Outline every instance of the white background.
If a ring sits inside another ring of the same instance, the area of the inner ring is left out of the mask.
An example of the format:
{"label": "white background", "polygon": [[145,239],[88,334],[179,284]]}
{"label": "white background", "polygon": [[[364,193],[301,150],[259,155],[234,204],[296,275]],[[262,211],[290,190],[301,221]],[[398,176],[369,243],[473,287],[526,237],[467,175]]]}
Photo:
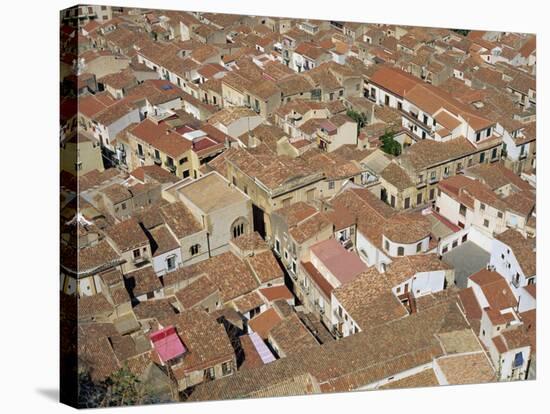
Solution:
{"label": "white background", "polygon": [[[0,246],[1,309],[0,340],[2,360],[0,375],[0,404],[2,412],[67,412],[71,409],[58,403],[58,209],[58,10],[73,5],[69,2],[57,0],[33,1],[3,0],[2,4],[1,41],[1,93],[0,138],[2,142],[0,214],[1,231]],[[544,214],[549,205],[543,199],[548,196],[546,157],[548,145],[542,131],[543,116],[547,115],[548,45],[549,12],[542,1],[393,0],[376,2],[343,0],[325,2],[301,0],[266,0],[186,1],[120,0],[117,5],[270,15],[461,28],[537,32],[538,100],[539,125],[537,145],[539,186],[538,193],[538,296],[538,329],[537,382],[352,393],[315,396],[135,408],[132,412],[205,413],[214,410],[273,413],[304,411],[308,413],[350,411],[428,413],[480,412],[519,413],[543,411],[544,390],[549,391],[546,332],[547,274],[542,270],[548,262],[547,221]]]}

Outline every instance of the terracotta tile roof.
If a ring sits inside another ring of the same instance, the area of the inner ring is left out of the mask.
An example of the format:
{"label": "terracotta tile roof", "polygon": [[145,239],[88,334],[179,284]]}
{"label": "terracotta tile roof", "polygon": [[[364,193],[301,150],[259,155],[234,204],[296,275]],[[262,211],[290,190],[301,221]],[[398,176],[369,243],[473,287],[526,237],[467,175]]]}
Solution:
{"label": "terracotta tile roof", "polygon": [[272,212],[284,218],[289,228],[295,226],[299,223],[317,213],[317,209],[314,207],[302,201],[299,201],[287,207],[283,207]]}
{"label": "terracotta tile roof", "polygon": [[179,249],[180,245],[178,241],[166,226],[162,225],[164,226],[159,226],[150,230],[151,236],[154,242],[152,248],[153,257],[155,257],[174,250]]}
{"label": "terracotta tile roof", "polygon": [[111,87],[115,89],[121,89],[130,87],[137,83],[136,79],[131,69],[128,68],[121,71],[115,73],[109,74],[98,79],[98,82]]}
{"label": "terracotta tile roof", "polygon": [[350,316],[363,331],[385,323],[389,321],[405,317],[408,313],[406,309],[391,291],[392,286],[388,282],[384,276],[375,269],[371,268],[361,274],[352,281],[337,288],[333,292],[335,297]]}
{"label": "terracotta tile roof", "polygon": [[205,275],[190,283],[187,287],[185,287],[174,294],[185,310],[193,307],[213,295],[219,296],[219,289],[210,279],[207,275]]}
{"label": "terracotta tile roof", "polygon": [[83,332],[79,330],[78,353],[80,359],[86,361],[92,381],[96,382],[103,381],[114,372],[122,367],[114,352],[109,340],[106,336],[95,337],[88,334],[84,336]]}
{"label": "terracotta tile roof", "polygon": [[95,95],[87,95],[89,96],[79,97],[78,102],[78,111],[86,116],[86,117],[91,118],[103,111],[107,108],[112,105],[116,102],[113,98],[109,97],[101,100]]}
{"label": "terracotta tile roof", "polygon": [[526,330],[522,325],[513,329],[506,330],[501,333],[501,337],[502,336],[506,345],[509,350],[515,349],[521,347],[530,346],[531,342]]}
{"label": "terracotta tile roof", "polygon": [[380,86],[384,89],[395,94],[396,95],[402,97],[415,86],[421,82],[421,80],[401,70],[388,66],[383,66],[373,74],[372,74],[369,80],[370,82]]}
{"label": "terracotta tile roof", "polygon": [[319,343],[304,325],[296,314],[293,314],[289,317],[284,319],[272,328],[268,336],[269,341],[275,343],[279,352],[283,352],[287,356],[291,354],[309,349],[318,347]]}
{"label": "terracotta tile roof", "polygon": [[319,212],[306,219],[299,223],[295,226],[291,228],[289,232],[294,241],[295,241],[299,244],[311,239],[317,235],[332,224],[328,217],[325,213]]}
{"label": "terracotta tile roof", "polygon": [[295,375],[309,373],[319,381],[322,392],[336,392],[349,391],[432,361],[436,357],[442,356],[444,352],[435,336],[443,331],[468,329],[468,325],[455,303],[433,307],[421,313],[417,313],[405,318],[390,322],[368,331],[355,334],[338,341],[332,341],[316,348],[315,353],[310,349],[298,352],[258,368],[243,370],[230,377],[199,385],[189,400],[229,399],[246,397],[251,393],[267,388],[285,378]]}
{"label": "terracotta tile roof", "polygon": [[440,385],[433,369],[429,368],[424,370],[419,373],[410,375],[404,378],[399,379],[388,383],[378,388],[380,389],[394,389],[405,388],[428,387]]}
{"label": "terracotta tile roof", "polygon": [[113,204],[117,204],[132,198],[132,194],[127,187],[119,183],[115,183],[111,185],[101,190],[101,191]]}
{"label": "terracotta tile roof", "polygon": [[149,166],[142,166],[137,168],[130,172],[130,175],[141,181],[145,182],[148,178],[156,181],[162,184],[167,183],[172,183],[178,181],[178,177],[175,176],[166,170],[157,165],[151,165]]}
{"label": "terracotta tile roof", "polygon": [[536,257],[535,248],[536,242],[534,239],[524,238],[517,230],[509,229],[504,232],[499,234],[495,238],[510,247],[521,267],[521,268],[527,278],[536,274]]}
{"label": "terracotta tile roof", "polygon": [[145,301],[140,302],[135,306],[133,307],[133,311],[136,316],[138,320],[149,319],[155,319],[158,321],[166,318],[176,314],[177,312],[175,308],[170,304],[175,301],[174,297],[167,297],[165,298],[157,299],[153,299]]}
{"label": "terracotta tile roof", "polygon": [[138,222],[135,218],[131,218],[114,225],[107,229],[106,233],[113,241],[121,252],[125,252],[149,244],[149,240]]}
{"label": "terracotta tile roof", "polygon": [[[91,272],[95,269],[98,269],[104,266],[108,266],[120,260],[119,256],[116,252],[106,240],[102,240],[96,245],[83,248],[78,251],[78,263],[71,268],[74,270],[78,270],[79,273]],[[73,256],[69,255],[64,255],[65,258]]]}
{"label": "terracotta tile roof", "polygon": [[201,231],[202,227],[196,220],[190,211],[185,206],[182,202],[175,202],[161,206],[160,212],[166,224],[179,240],[183,238]]}
{"label": "terracotta tile roof", "polygon": [[531,190],[532,188],[529,184],[502,164],[498,163],[491,163],[489,164],[479,164],[466,169],[464,173],[465,175],[474,177],[482,181],[489,186],[493,191],[509,184],[511,184],[517,187],[521,190]]}
{"label": "terracotta tile roof", "polygon": [[514,212],[527,217],[533,212],[536,206],[536,201],[534,192],[529,189],[519,192],[510,194],[502,199],[506,204],[508,209]]}
{"label": "terracotta tile roof", "polygon": [[141,295],[149,293],[162,288],[160,280],[153,270],[152,265],[147,267],[143,268],[124,275],[125,284],[128,291],[132,297],[137,297]]}
{"label": "terracotta tile roof", "polygon": [[246,259],[254,274],[260,282],[262,284],[284,277],[283,271],[270,249],[266,251],[254,254]]}
{"label": "terracotta tile roof", "polygon": [[417,242],[429,236],[431,231],[431,225],[428,219],[420,213],[411,213],[403,212],[393,216],[387,220],[383,227],[383,234],[390,240],[397,243],[409,244]]}
{"label": "terracotta tile roof", "polygon": [[340,155],[333,152],[327,153],[316,148],[305,151],[301,157],[306,160],[313,169],[324,172],[325,178],[328,180],[337,180],[351,177],[359,174],[363,171],[356,162],[346,159]]}
{"label": "terracotta tile roof", "polygon": [[433,272],[443,270],[452,270],[451,266],[439,259],[438,255],[434,253],[423,254],[400,257],[392,259],[392,262],[383,276],[389,281],[392,287],[394,287],[410,279],[418,273],[425,272]]}
{"label": "terracotta tile roof", "polygon": [[269,309],[254,317],[248,322],[248,326],[253,330],[251,331],[258,333],[263,340],[267,339],[269,333],[282,319],[274,308],[269,308]]}
{"label": "terracotta tile roof", "polygon": [[103,293],[99,293],[94,295],[89,296],[85,295],[78,299],[78,319],[88,319],[93,317],[104,316],[108,316],[114,312],[114,308],[109,302]]}
{"label": "terracotta tile roof", "polygon": [[259,293],[269,302],[272,302],[279,299],[288,300],[295,299],[292,293],[284,284],[279,286],[275,286],[259,289]]}
{"label": "terracotta tile roof", "polygon": [[504,277],[497,272],[484,269],[482,269],[469,277],[470,280],[480,286],[483,293],[491,309],[495,311],[500,311],[509,308],[515,308],[518,304],[517,300],[510,288],[508,283]]}
{"label": "terracotta tile roof", "polygon": [[188,140],[179,134],[171,131],[168,125],[162,123],[157,125],[149,119],[147,119],[128,131],[134,136],[149,144],[160,151],[163,152],[176,159],[180,157],[186,152],[193,148],[190,140]]}
{"label": "terracotta tile roof", "polygon": [[205,273],[209,276],[211,281],[219,288],[221,298],[224,303],[237,298],[252,291],[258,287],[258,282],[246,263],[241,260],[231,252],[227,252],[198,263],[193,266],[195,273]]}
{"label": "terracotta tile roof", "polygon": [[249,108],[243,107],[229,107],[221,110],[213,114],[207,121],[210,125],[214,125],[219,123],[225,126],[228,126],[237,121],[243,118],[257,117],[257,114]]}
{"label": "terracotta tile roof", "polygon": [[240,236],[231,240],[231,243],[238,247],[241,251],[245,252],[252,251],[263,251],[269,249],[269,245],[261,237],[258,232],[254,231],[254,232],[247,233]]}
{"label": "terracotta tile roof", "polygon": [[262,184],[270,191],[275,191],[280,187],[285,185],[300,177],[304,180],[311,179],[312,181],[322,179],[322,174],[313,171],[305,160],[298,158],[293,158],[283,155],[278,156],[269,151],[264,151],[267,147],[263,144],[253,150],[248,150],[241,148],[230,151],[226,151],[224,158],[226,163],[230,163],[249,177],[253,177]]}
{"label": "terracotta tile roof", "polygon": [[441,357],[436,360],[438,365],[447,381],[449,385],[476,384],[496,381],[496,376],[495,371],[486,354],[482,352],[463,354]]}
{"label": "terracotta tile roof", "polygon": [[382,171],[380,175],[385,181],[394,186],[399,190],[403,190],[412,187],[414,184],[411,179],[403,168],[394,162],[390,162]]}
{"label": "terracotta tile roof", "polygon": [[252,341],[250,335],[241,335],[239,339],[243,355],[243,360],[240,366],[239,365],[239,370],[245,370],[251,368],[256,368],[260,367],[264,365],[263,361],[261,358]]}
{"label": "terracotta tile roof", "polygon": [[242,296],[238,298],[233,301],[233,305],[238,312],[244,314],[251,310],[258,308],[265,304],[263,298],[256,292],[258,291],[253,291]]}
{"label": "terracotta tile roof", "polygon": [[345,211],[353,217],[359,231],[373,243],[380,248],[382,248],[382,231],[384,223],[395,215],[395,211],[388,205],[382,201],[367,189],[348,189],[335,196],[330,202],[336,211]]}
{"label": "terracotta tile roof", "polygon": [[482,311],[478,301],[474,293],[473,288],[469,287],[471,288],[462,289],[459,293],[460,300],[465,313],[468,320],[480,320],[482,316]]}
{"label": "terracotta tile roof", "polygon": [[136,348],[136,345],[132,337],[128,335],[116,335],[109,338],[114,351],[119,361],[124,362],[128,359],[134,357],[140,353]]}
{"label": "terracotta tile roof", "polygon": [[430,140],[423,140],[411,146],[402,154],[401,159],[402,163],[410,164],[415,171],[422,170],[431,166],[455,159],[464,157],[474,152],[475,148],[465,137],[459,137],[448,141],[441,142]]}
{"label": "terracotta tile roof", "polygon": [[233,348],[222,324],[217,323],[213,317],[202,310],[191,309],[165,319],[161,321],[163,326],[171,325],[175,326],[178,334],[187,350],[184,355],[182,363],[171,367],[172,371],[176,379],[180,380],[193,371],[199,370],[203,370],[221,363],[234,360],[235,356]]}

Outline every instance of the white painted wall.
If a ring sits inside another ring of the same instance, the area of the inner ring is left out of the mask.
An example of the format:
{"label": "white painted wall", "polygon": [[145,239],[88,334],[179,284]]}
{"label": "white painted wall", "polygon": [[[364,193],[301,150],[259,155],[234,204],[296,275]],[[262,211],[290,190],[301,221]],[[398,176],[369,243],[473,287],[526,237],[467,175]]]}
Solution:
{"label": "white painted wall", "polygon": [[[408,280],[399,285],[393,287],[392,290],[394,294],[398,295],[404,293],[404,285],[408,283],[409,290],[416,298],[427,294],[439,292],[444,289],[445,277],[445,270],[438,270],[440,271],[421,272],[417,273]],[[400,289],[398,294],[398,289]]]}
{"label": "white painted wall", "polygon": [[360,257],[369,267],[374,265],[380,273],[384,271],[384,265],[388,265],[392,262],[390,258],[373,244],[358,230],[356,242],[357,242],[357,251]]}
{"label": "white painted wall", "polygon": [[181,249],[179,246],[178,248],[167,252],[157,256],[153,257],[153,268],[155,272],[159,277],[169,272],[167,265],[167,258],[171,256],[175,256],[175,268],[181,267],[182,263]]}

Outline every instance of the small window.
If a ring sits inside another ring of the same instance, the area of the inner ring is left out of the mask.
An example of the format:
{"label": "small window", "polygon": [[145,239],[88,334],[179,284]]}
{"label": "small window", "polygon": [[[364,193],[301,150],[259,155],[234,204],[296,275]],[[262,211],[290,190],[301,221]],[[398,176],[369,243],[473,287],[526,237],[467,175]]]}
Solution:
{"label": "small window", "polygon": [[385,250],[388,251],[389,251],[389,242],[390,241],[386,240],[384,246]]}
{"label": "small window", "polygon": [[133,250],[133,257],[135,258],[139,258],[141,256],[141,252],[140,249],[137,249]]}
{"label": "small window", "polygon": [[486,205],[483,203],[481,203],[480,206],[481,210],[485,210],[486,209]]}
{"label": "small window", "polygon": [[417,200],[416,204],[418,205],[422,204],[422,193],[418,193],[417,196]]}
{"label": "small window", "polygon": [[497,214],[498,218],[503,218],[503,213],[499,211]]}
{"label": "small window", "polygon": [[176,260],[176,256],[171,256],[166,259],[166,265],[168,270],[172,270],[175,269]]}
{"label": "small window", "polygon": [[416,247],[416,252],[418,252],[416,253],[421,252],[422,248],[422,244],[423,243],[419,242]]}
{"label": "small window", "polygon": [[222,363],[222,373],[225,377],[225,375],[229,375],[232,372],[231,365],[229,362],[224,362],[226,363]]}
{"label": "small window", "polygon": [[404,208],[406,209],[410,208],[410,197],[406,197],[408,198],[405,198],[404,203]]}
{"label": "small window", "polygon": [[200,246],[199,244],[195,244],[190,247],[190,252],[191,256],[194,256],[198,254],[200,250]]}
{"label": "small window", "polygon": [[488,228],[490,224],[489,220],[485,219],[484,220],[483,225]]}
{"label": "small window", "polygon": [[335,188],[335,182],[333,181],[329,181],[328,184],[328,188],[331,190]]}
{"label": "small window", "polygon": [[397,250],[397,255],[400,256],[404,256],[404,247],[400,246],[399,246]]}
{"label": "small window", "polygon": [[179,160],[179,164],[181,165],[187,162],[188,160],[188,158],[186,157],[184,157]]}

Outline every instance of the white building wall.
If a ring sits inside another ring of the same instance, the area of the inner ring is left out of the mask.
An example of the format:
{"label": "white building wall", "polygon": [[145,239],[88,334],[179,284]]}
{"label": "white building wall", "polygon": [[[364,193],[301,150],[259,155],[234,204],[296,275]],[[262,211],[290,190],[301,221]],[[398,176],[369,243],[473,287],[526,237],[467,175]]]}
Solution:
{"label": "white building wall", "polygon": [[478,227],[470,227],[468,234],[468,239],[474,243],[487,252],[491,252],[492,248],[492,238],[485,234],[479,231]]}
{"label": "white building wall", "polygon": [[526,288],[522,287],[518,289],[518,302],[519,300],[518,312],[521,313],[531,310],[536,308],[536,298],[532,297],[525,289]]}
{"label": "white building wall", "polygon": [[[398,248],[403,246],[404,252],[404,256],[416,255],[417,254],[422,253],[427,251],[429,246],[429,236],[417,242],[410,244],[395,243],[383,235],[383,245],[386,246],[386,240],[389,244],[389,249],[385,249],[388,254],[392,257],[398,257]],[[420,252],[417,252],[417,244],[421,242],[421,248]]]}
{"label": "white building wall", "polygon": [[181,249],[179,246],[178,248],[167,252],[157,256],[153,257],[152,264],[155,272],[159,277],[167,273],[168,273],[167,258],[171,256],[175,256],[175,267],[177,268],[182,265]]}
{"label": "white building wall", "polygon": [[[516,258],[512,250],[506,245],[495,238],[492,242],[490,251],[491,253],[490,264],[495,267],[495,270],[503,276],[510,284],[516,275],[519,274],[519,286],[527,286],[527,279]],[[510,288],[514,289],[513,284]]]}
{"label": "white building wall", "polygon": [[[444,269],[439,271],[423,272],[416,273],[413,277],[399,285],[392,288],[392,291],[397,295],[404,292],[403,288],[406,283],[410,287],[409,291],[413,293],[414,297],[419,297],[431,293],[435,293],[444,289],[445,279],[445,273]],[[398,288],[400,288],[400,293],[397,293]]]}
{"label": "white building wall", "polygon": [[383,265],[388,265],[392,262],[390,258],[375,246],[365,237],[357,230],[357,241],[356,239],[357,247],[357,251],[360,257],[369,267],[374,265],[380,273],[385,270]]}

